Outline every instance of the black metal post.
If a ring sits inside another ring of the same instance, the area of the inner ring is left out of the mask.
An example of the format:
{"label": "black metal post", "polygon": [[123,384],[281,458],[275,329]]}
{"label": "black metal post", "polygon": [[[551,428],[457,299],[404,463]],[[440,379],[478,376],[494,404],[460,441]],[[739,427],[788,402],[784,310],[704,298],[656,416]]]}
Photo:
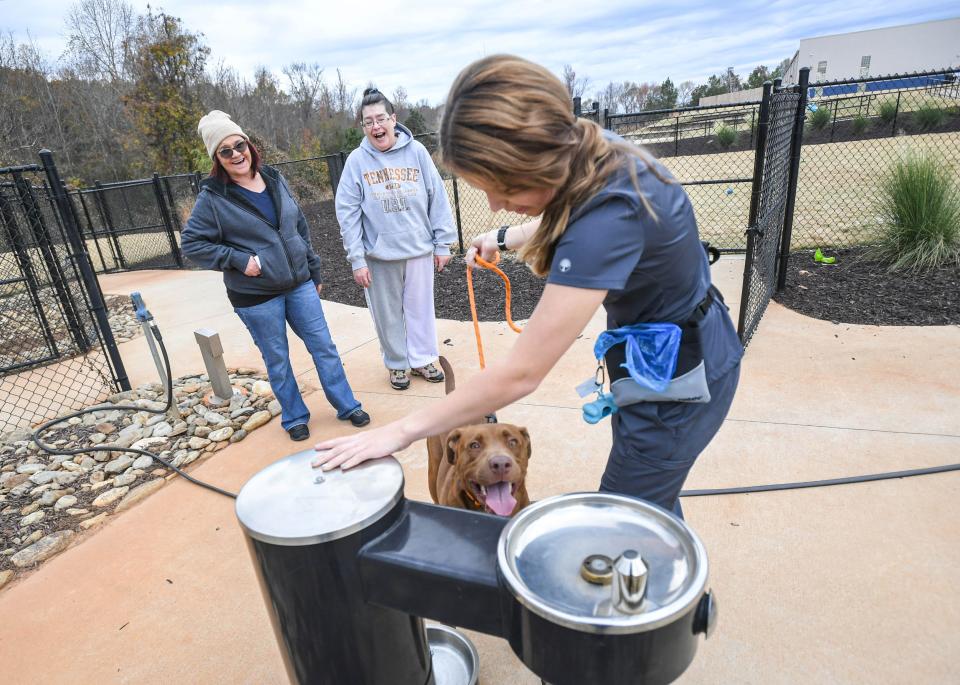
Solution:
{"label": "black metal post", "polygon": [[29,251],[18,226],[15,213],[4,195],[0,192],[0,217],[8,235],[8,240],[27,286],[27,290],[31,303],[40,322],[44,337],[52,357],[59,357],[60,354],[42,303],[39,296],[40,290],[40,285],[36,277]]}
{"label": "black metal post", "polygon": [[675,156],[679,156],[679,148],[680,126],[680,119],[679,114],[676,118],[675,129]]}
{"label": "black metal post", "polygon": [[575,117],[580,117],[582,112],[581,107],[581,97],[573,97],[573,113]]}
{"label": "black metal post", "polygon": [[158,173],[154,172],[152,178],[153,187],[157,205],[161,220],[164,226],[170,246],[171,252],[176,262],[178,268],[183,269],[183,261],[179,246],[176,240],[172,220],[167,206],[164,197],[161,181]]}
{"label": "black metal post", "polygon": [[460,206],[457,176],[452,177],[452,182],[454,194],[454,206],[460,252],[464,254],[464,248],[462,224]]}
{"label": "black metal post", "polygon": [[608,130],[613,130],[610,127],[609,112],[609,108],[604,108],[603,113],[604,120],[603,121],[603,127]]}
{"label": "black metal post", "polygon": [[754,168],[751,189],[751,199],[748,217],[748,226],[746,230],[747,240],[740,308],[737,328],[740,339],[744,342],[745,319],[750,292],[751,272],[753,264],[760,200],[760,194],[765,163],[766,142],[768,133],[771,101],[773,90],[773,84],[768,80],[763,85],[756,139]]}
{"label": "black metal post", "polygon": [[174,230],[178,233],[182,232],[182,225],[177,211],[177,207],[170,182],[170,176],[165,176],[160,178],[163,186],[168,209],[170,213]]}
{"label": "black metal post", "polygon": [[70,209],[62,187],[61,180],[50,150],[42,149],[39,154],[54,199],[61,216],[66,236],[73,251],[74,261],[77,267],[91,306],[91,312],[95,317],[100,334],[109,357],[115,380],[121,390],[129,390],[131,386],[110,327],[106,306],[95,274],[80,236],[75,217]]}
{"label": "black metal post", "polygon": [[82,352],[87,351],[91,345],[76,312],[64,276],[61,263],[54,251],[50,234],[44,224],[41,211],[30,181],[22,176],[19,171],[13,172],[14,183],[33,234],[35,243],[39,248],[64,315],[65,320],[77,349]]}
{"label": "black metal post", "polygon": [[803,133],[808,91],[809,67],[805,67],[800,70],[799,77],[799,97],[792,141],[791,162],[789,176],[783,228],[780,247],[780,256],[777,268],[777,290],[782,290],[785,286],[794,217],[795,204],[799,173]]}
{"label": "black metal post", "polygon": [[902,91],[898,91],[897,96],[895,111],[892,124],[891,136],[896,136],[896,126],[897,124]]}
{"label": "black metal post", "polygon": [[834,135],[839,106],[839,100],[834,100],[833,113],[830,135],[830,142],[834,142]]}
{"label": "black metal post", "polygon": [[127,268],[122,248],[117,235],[112,215],[106,196],[106,189],[100,181],[95,181],[96,196],[106,230],[113,248],[116,263],[124,270]]}
{"label": "black metal post", "polygon": [[93,242],[98,254],[102,268],[102,270],[106,270],[106,262],[95,231],[92,218],[84,196],[84,190],[79,190],[78,195],[89,232],[90,238]]}

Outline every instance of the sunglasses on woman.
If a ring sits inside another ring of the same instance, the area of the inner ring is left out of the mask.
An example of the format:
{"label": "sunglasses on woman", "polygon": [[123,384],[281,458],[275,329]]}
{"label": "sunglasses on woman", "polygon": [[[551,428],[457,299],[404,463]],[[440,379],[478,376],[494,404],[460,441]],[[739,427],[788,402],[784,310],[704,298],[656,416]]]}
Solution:
{"label": "sunglasses on woman", "polygon": [[218,155],[223,159],[227,160],[232,158],[235,153],[242,155],[248,149],[248,144],[246,140],[241,140],[231,147],[226,146],[218,150]]}

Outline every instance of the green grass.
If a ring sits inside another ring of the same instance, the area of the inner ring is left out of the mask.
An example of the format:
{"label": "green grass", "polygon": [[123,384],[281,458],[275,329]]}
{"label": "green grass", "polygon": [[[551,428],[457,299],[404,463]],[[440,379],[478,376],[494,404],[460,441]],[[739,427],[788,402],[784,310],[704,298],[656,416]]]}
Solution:
{"label": "green grass", "polygon": [[857,115],[852,121],[852,130],[855,135],[859,135],[863,133],[866,129],[868,125],[868,121],[866,117],[862,115]]}
{"label": "green grass", "polygon": [[879,244],[874,249],[874,255],[888,263],[891,271],[902,270],[920,271],[941,266],[951,262],[960,264],[960,195],[951,168],[929,153],[912,153],[891,166],[882,182],[877,207],[882,226]]}
{"label": "green grass", "polygon": [[720,124],[714,129],[714,133],[718,142],[722,148],[727,149],[734,145],[738,138],[738,132],[733,128],[725,124]]}
{"label": "green grass", "polygon": [[914,120],[922,131],[928,131],[943,124],[947,117],[947,112],[943,109],[934,105],[928,104],[924,104],[913,113]]}
{"label": "green grass", "polygon": [[830,109],[826,107],[820,107],[809,115],[808,122],[810,127],[815,130],[822,130],[831,121],[832,113]]}

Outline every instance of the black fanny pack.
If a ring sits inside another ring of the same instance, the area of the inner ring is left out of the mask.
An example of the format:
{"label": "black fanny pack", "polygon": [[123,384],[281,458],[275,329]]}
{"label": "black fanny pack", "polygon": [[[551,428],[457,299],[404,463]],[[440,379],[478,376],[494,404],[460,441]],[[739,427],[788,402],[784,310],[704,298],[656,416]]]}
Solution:
{"label": "black fanny pack", "polygon": [[626,360],[626,345],[622,343],[611,347],[604,356],[613,395],[617,405],[621,407],[638,402],[676,402],[705,403],[711,401],[707,383],[702,340],[701,324],[709,309],[715,301],[724,302],[721,293],[711,284],[706,295],[684,322],[676,324],[682,329],[676,369],[667,389],[657,392],[642,386],[632,379],[624,365]]}

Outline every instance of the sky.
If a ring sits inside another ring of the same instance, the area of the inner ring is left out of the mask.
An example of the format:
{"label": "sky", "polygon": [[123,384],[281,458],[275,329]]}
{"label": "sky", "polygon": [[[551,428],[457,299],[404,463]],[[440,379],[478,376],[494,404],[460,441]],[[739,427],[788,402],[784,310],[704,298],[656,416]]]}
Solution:
{"label": "sky", "polygon": [[[758,64],[775,65],[794,54],[803,38],[960,16],[956,0],[924,0],[881,2],[877,0],[731,0],[727,2],[623,0],[570,0],[493,2],[474,0],[421,0],[409,3],[288,0],[153,0],[152,5],[182,19],[189,30],[203,33],[211,52],[209,67],[221,61],[249,79],[260,64],[274,72],[285,83],[281,67],[292,62],[320,63],[331,83],[338,67],[348,83],[361,89],[370,81],[387,94],[403,85],[411,101],[441,102],[459,70],[478,57],[503,52],[518,54],[560,73],[564,64],[571,64],[579,76],[589,77],[588,97],[611,81],[661,82],[669,76],[675,84],[688,80],[699,83],[731,66],[744,77]],[[52,61],[62,53],[66,42],[65,18],[71,0],[0,0],[0,30],[20,41],[32,40]],[[145,0],[131,0],[136,11],[146,11]]]}

